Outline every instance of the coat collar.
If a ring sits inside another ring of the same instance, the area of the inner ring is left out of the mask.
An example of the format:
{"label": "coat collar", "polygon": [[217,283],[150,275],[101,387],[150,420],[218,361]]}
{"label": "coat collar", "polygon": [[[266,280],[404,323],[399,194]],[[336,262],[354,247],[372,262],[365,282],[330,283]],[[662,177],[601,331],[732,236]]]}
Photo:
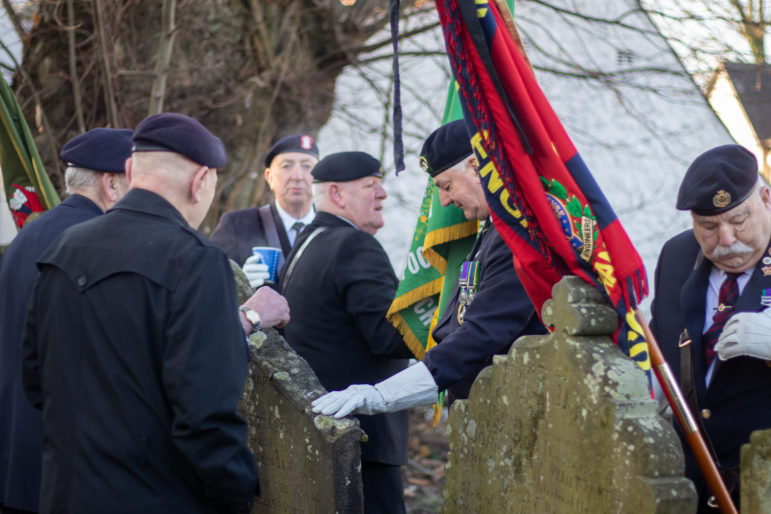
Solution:
{"label": "coat collar", "polygon": [[69,196],[61,202],[61,205],[68,207],[75,208],[98,214],[103,214],[103,212],[98,205],[86,196],[77,193]]}
{"label": "coat collar", "polygon": [[179,211],[174,206],[161,196],[151,191],[143,189],[132,189],[110,210],[126,210],[144,213],[149,215],[162,217],[175,222],[187,228],[191,228]]}

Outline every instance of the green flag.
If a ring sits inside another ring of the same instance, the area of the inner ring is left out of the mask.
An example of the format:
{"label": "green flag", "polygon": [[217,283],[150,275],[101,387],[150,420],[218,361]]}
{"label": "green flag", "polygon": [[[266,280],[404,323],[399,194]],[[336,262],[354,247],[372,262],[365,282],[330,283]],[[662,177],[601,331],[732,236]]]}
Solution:
{"label": "green flag", "polygon": [[[404,272],[404,278],[400,283],[394,300],[387,314],[389,321],[400,330],[407,344],[417,359],[422,359],[426,351],[435,344],[430,335],[453,290],[460,266],[473,245],[478,229],[478,221],[467,221],[461,210],[451,205],[447,207],[441,206],[438,193],[432,179],[429,177]],[[449,89],[443,120],[443,124],[463,117],[454,84]]]}
{"label": "green flag", "polygon": [[21,109],[12,90],[0,73],[0,163],[6,196],[17,228],[21,228],[32,213],[46,211],[61,202],[54,187],[44,169],[28,125],[22,114]]}

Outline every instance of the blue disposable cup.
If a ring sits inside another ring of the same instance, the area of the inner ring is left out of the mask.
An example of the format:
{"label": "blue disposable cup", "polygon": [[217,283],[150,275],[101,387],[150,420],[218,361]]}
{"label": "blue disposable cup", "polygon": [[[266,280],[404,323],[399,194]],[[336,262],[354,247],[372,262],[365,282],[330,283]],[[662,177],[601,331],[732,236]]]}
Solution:
{"label": "blue disposable cup", "polygon": [[273,247],[260,246],[252,248],[252,255],[260,255],[260,261],[268,266],[269,277],[267,281],[276,283],[276,277],[281,250]]}

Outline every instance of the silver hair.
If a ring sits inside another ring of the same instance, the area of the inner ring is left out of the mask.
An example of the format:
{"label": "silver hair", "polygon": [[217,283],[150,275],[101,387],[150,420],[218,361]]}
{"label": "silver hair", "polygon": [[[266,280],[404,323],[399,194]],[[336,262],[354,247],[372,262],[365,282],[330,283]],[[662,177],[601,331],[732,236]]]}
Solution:
{"label": "silver hair", "polygon": [[475,155],[476,154],[472,153],[459,162],[447,169],[450,170],[455,170],[463,172],[467,169],[468,163],[471,158],[475,156]]}
{"label": "silver hair", "polygon": [[65,185],[67,194],[72,194],[83,188],[90,188],[98,186],[100,182],[102,173],[91,169],[73,166],[68,166],[65,171]]}

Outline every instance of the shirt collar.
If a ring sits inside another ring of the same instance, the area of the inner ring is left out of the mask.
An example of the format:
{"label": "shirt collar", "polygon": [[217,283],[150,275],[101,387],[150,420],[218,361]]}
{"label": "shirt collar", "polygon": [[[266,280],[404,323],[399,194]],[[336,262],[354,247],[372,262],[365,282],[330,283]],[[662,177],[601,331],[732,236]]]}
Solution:
{"label": "shirt collar", "polygon": [[284,226],[287,230],[292,227],[295,222],[299,221],[306,225],[310,224],[313,220],[316,214],[315,210],[315,206],[312,205],[308,213],[303,217],[299,219],[295,218],[280,207],[278,203],[274,201],[274,205]]}

